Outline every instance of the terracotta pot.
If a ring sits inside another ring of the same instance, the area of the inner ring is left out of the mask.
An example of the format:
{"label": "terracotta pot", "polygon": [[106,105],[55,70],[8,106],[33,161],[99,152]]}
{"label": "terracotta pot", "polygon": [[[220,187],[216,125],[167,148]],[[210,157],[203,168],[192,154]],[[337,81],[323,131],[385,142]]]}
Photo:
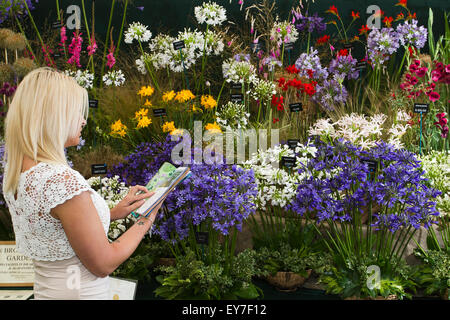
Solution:
{"label": "terracotta pot", "polygon": [[307,276],[305,277],[292,272],[277,272],[274,277],[270,275],[266,277],[266,281],[275,287],[278,291],[285,292],[293,292],[303,285],[306,280],[308,279],[311,274],[312,270],[310,268],[307,272]]}

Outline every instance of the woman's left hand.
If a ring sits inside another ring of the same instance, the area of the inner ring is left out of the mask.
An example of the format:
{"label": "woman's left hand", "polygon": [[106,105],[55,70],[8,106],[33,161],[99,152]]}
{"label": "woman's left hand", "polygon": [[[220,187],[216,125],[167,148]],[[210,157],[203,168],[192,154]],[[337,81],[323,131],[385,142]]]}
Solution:
{"label": "woman's left hand", "polygon": [[[147,188],[143,186],[137,185],[132,187],[131,187],[128,193],[111,211],[111,220],[115,220],[122,219],[128,216],[132,212],[137,209],[144,204],[146,199],[150,198],[155,192],[149,192]],[[140,195],[136,193],[141,192]]]}

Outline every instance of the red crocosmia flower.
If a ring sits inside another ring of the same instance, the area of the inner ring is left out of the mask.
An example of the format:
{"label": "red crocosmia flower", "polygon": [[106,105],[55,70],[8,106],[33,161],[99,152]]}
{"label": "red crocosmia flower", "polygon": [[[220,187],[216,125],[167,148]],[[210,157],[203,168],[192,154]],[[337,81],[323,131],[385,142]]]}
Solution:
{"label": "red crocosmia flower", "polygon": [[387,27],[391,27],[393,20],[393,18],[392,17],[388,17],[386,16],[383,21],[383,22]]}
{"label": "red crocosmia flower", "polygon": [[348,49],[341,49],[337,54],[338,58],[340,56],[348,56]]}
{"label": "red crocosmia flower", "polygon": [[310,79],[312,79],[314,76],[314,70],[308,69],[307,68],[307,72]]}
{"label": "red crocosmia flower", "polygon": [[405,17],[403,13],[399,13],[401,14],[398,14],[395,20],[396,21],[398,21],[404,19]]}
{"label": "red crocosmia flower", "polygon": [[324,35],[323,37],[319,38],[316,42],[317,45],[322,45],[328,42],[330,38],[330,36],[328,35]]}
{"label": "red crocosmia flower", "polygon": [[277,118],[273,118],[273,122],[274,124],[280,121],[279,120],[278,118]]}
{"label": "red crocosmia flower", "polygon": [[361,35],[363,34],[367,34],[369,32],[370,28],[369,29],[367,25],[363,25],[359,30],[359,34]]}
{"label": "red crocosmia flower", "polygon": [[294,66],[296,65],[291,65],[293,66],[289,66],[285,69],[288,73],[293,74],[297,74],[301,71],[299,70]]}
{"label": "red crocosmia flower", "polygon": [[330,6],[329,10],[325,11],[328,13],[330,13],[336,15],[338,18],[339,16],[338,9],[333,5],[331,6]]}
{"label": "red crocosmia flower", "polygon": [[407,0],[399,0],[399,2],[395,5],[397,6],[401,6],[405,8],[407,8]]}
{"label": "red crocosmia flower", "polygon": [[360,13],[358,12],[354,13],[356,12],[352,11],[352,18],[356,20],[356,19],[360,18]]}
{"label": "red crocosmia flower", "polygon": [[418,50],[414,47],[409,46],[408,48],[410,56],[410,57],[413,56],[417,56],[418,51],[416,51]]}
{"label": "red crocosmia flower", "polygon": [[278,81],[279,87],[285,86],[284,85],[286,81],[284,77],[282,77],[278,79]]}
{"label": "red crocosmia flower", "polygon": [[416,13],[410,14],[412,13],[409,13],[407,19],[407,20],[416,19],[417,19]]}
{"label": "red crocosmia flower", "polygon": [[435,102],[440,99],[440,97],[439,93],[435,92],[431,92],[428,96],[430,100],[430,101]]}

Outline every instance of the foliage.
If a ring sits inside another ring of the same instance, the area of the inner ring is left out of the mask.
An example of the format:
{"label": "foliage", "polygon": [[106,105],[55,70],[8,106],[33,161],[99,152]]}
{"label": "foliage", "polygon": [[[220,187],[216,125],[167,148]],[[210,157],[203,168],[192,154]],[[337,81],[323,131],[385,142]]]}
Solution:
{"label": "foliage", "polygon": [[450,251],[438,250],[440,251],[432,250],[428,250],[424,255],[421,250],[416,250],[414,254],[423,261],[423,264],[419,266],[419,269],[416,275],[418,284],[425,289],[425,294],[431,295],[436,293],[443,296],[450,287]]}
{"label": "foliage", "polygon": [[158,269],[164,273],[156,278],[162,285],[155,290],[156,295],[168,299],[204,299],[208,300],[217,299],[255,299],[261,295],[261,290],[251,283],[251,279],[255,272],[255,253],[250,250],[243,251],[234,257],[230,273],[226,273],[224,269],[225,258],[219,247],[215,253],[216,263],[212,264],[207,264],[202,261],[196,259],[196,254],[192,251],[188,249],[186,255],[178,258],[175,266],[163,266]]}

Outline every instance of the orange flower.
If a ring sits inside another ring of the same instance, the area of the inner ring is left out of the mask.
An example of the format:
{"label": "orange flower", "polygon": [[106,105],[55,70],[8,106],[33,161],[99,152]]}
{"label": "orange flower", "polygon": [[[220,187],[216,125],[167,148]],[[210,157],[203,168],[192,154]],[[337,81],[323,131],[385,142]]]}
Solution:
{"label": "orange flower", "polygon": [[404,17],[405,17],[403,13],[399,13],[401,14],[398,14],[395,20],[396,21],[398,21],[404,19]]}
{"label": "orange flower", "polygon": [[407,0],[399,0],[399,2],[395,5],[397,6],[401,6],[405,8],[407,8]]}
{"label": "orange flower", "polygon": [[386,16],[383,21],[383,22],[386,26],[387,27],[391,27],[393,20],[393,18],[392,17],[388,17]]}
{"label": "orange flower", "polygon": [[363,34],[367,34],[370,30],[367,25],[363,25],[359,30],[359,34],[361,35]]}
{"label": "orange flower", "polygon": [[339,16],[338,9],[333,5],[329,8],[330,9],[325,12],[330,13],[336,15],[339,19]]}
{"label": "orange flower", "polygon": [[317,38],[316,45],[320,45],[324,44],[329,41],[330,37],[329,35],[324,35],[324,36],[318,39]]}
{"label": "orange flower", "polygon": [[416,19],[417,19],[416,14],[417,13],[412,13],[414,14],[409,13],[407,19],[407,20]]}
{"label": "orange flower", "polygon": [[352,11],[352,18],[355,20],[359,18],[360,18],[360,13],[358,12],[354,13],[356,12]]}

